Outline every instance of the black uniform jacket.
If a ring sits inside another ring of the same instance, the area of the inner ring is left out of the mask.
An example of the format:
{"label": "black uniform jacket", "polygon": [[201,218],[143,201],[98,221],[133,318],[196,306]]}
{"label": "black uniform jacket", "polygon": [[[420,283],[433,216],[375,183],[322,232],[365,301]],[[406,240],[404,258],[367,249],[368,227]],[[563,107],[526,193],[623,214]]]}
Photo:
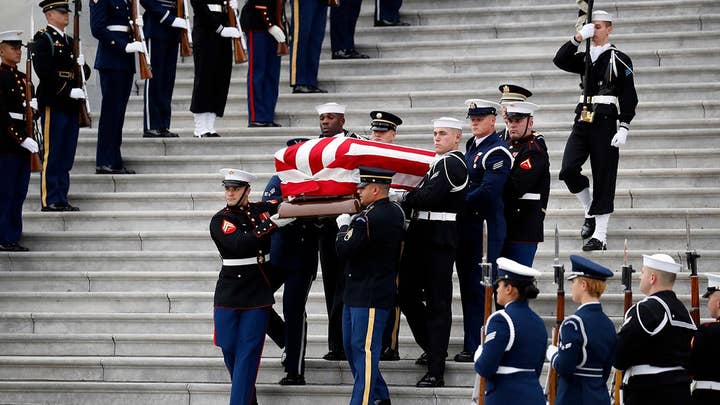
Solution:
{"label": "black uniform jacket", "polygon": [[355,307],[382,308],[391,308],[395,303],[396,284],[395,283],[403,236],[404,215],[400,206],[384,198],[371,203],[366,209],[354,216],[350,224],[341,227],[336,237],[336,249],[341,262],[345,263],[345,287],[343,301],[345,305]]}
{"label": "black uniform jacket", "polygon": [[17,69],[3,63],[0,67],[0,155],[7,156],[29,157],[30,153],[24,148],[20,146],[27,136],[25,122],[23,119],[11,118],[9,114],[14,113],[24,117],[25,110],[24,106],[25,96],[26,75]]}
{"label": "black uniform jacket", "polygon": [[[689,370],[695,381],[710,381],[720,385],[720,367],[718,367],[718,360],[720,360],[720,319],[715,321],[702,324],[698,329],[692,341],[692,347]],[[702,390],[708,392],[699,392],[697,386],[694,392],[694,397],[702,394],[716,399],[720,399],[720,390]]]}
{"label": "black uniform jacket", "polygon": [[239,259],[256,258],[258,263],[239,266],[222,266],[215,291],[214,304],[217,307],[247,309],[270,306],[274,303],[273,292],[273,270],[264,258],[270,251],[270,233],[278,228],[270,221],[270,217],[277,209],[277,204],[268,202],[251,203],[245,208],[226,207],[214,215],[210,223],[210,233],[223,259]]}
{"label": "black uniform jacket", "polygon": [[283,28],[283,26],[280,12],[281,12],[284,5],[282,0],[248,0],[242,8],[240,22],[243,31],[265,31],[274,25]]}
{"label": "black uniform jacket", "polygon": [[514,159],[512,168],[504,189],[505,211],[507,230],[506,240],[510,242],[543,242],[543,225],[548,201],[550,186],[549,158],[544,138],[540,133],[533,131],[532,134],[516,141],[511,141],[508,147]]}

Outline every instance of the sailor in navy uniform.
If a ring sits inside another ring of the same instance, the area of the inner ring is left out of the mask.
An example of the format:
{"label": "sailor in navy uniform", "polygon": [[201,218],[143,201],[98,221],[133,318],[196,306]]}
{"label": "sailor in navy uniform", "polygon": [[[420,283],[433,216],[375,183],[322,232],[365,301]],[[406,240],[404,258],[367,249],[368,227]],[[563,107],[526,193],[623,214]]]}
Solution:
{"label": "sailor in navy uniform", "polygon": [[707,306],[710,316],[715,320],[700,325],[692,341],[692,347],[689,370],[695,380],[692,395],[692,405],[720,404],[720,369],[717,362],[720,358],[720,321],[720,274],[707,274],[708,280],[708,288],[703,297],[708,299]]}
{"label": "sailor in navy uniform", "polygon": [[293,221],[270,216],[277,210],[277,204],[273,202],[249,203],[250,183],[257,178],[251,174],[237,169],[222,169],[227,206],[214,215],[210,223],[210,234],[222,257],[223,264],[215,290],[214,299],[214,343],[222,349],[224,359],[232,381],[230,405],[246,405],[257,403],[254,386],[257,375],[269,313],[274,301],[272,280],[274,270],[269,263],[270,233]]}
{"label": "sailor in navy uniform", "polygon": [[506,128],[497,133],[501,139],[507,143],[509,143],[508,126],[505,104],[508,103],[523,102],[527,101],[527,98],[531,97],[533,93],[529,90],[517,85],[507,83],[499,85],[499,89],[501,93],[501,97],[499,102],[502,107],[502,116],[504,123],[505,121]]}
{"label": "sailor in navy uniform", "polygon": [[538,106],[528,102],[506,102],[502,109],[506,110],[508,126],[508,147],[514,159],[511,171],[504,190],[505,216],[507,227],[507,234],[502,251],[502,255],[527,266],[532,266],[538,244],[544,240],[544,229],[543,225],[550,191],[550,164],[544,137],[533,129],[534,119],[533,115]]}
{"label": "sailor in navy uniform", "polygon": [[175,80],[180,37],[183,29],[189,29],[188,19],[178,18],[177,0],[139,0],[145,11],[143,15],[144,31],[149,52],[150,63],[152,67],[153,77],[145,80],[144,95],[144,117],[143,124],[144,130],[143,137],[153,138],[162,137],[179,137],[176,133],[170,132],[171,111],[171,104]]}
{"label": "sailor in navy uniform", "polygon": [[98,137],[96,157],[96,174],[135,174],[133,170],[124,167],[121,152],[122,134],[126,109],[133,84],[135,69],[135,53],[146,53],[146,44],[134,40],[131,25],[138,22],[133,22],[131,16],[130,3],[124,0],[93,0],[90,4],[90,24],[92,35],[99,41],[94,68],[98,70],[102,97],[100,116],[98,127]]}
{"label": "sailor in navy uniform", "polygon": [[34,68],[40,81],[38,88],[38,100],[44,143],[43,169],[41,175],[41,211],[78,211],[78,208],[68,203],[68,194],[70,183],[70,172],[74,162],[79,132],[79,107],[86,97],[84,90],[76,87],[75,68],[78,63],[84,66],[86,78],[90,73],[90,69],[85,64],[83,55],[73,56],[73,38],[63,32],[69,22],[69,7],[67,1],[44,0],[40,5],[48,22],[48,26],[34,34],[32,50]]}
{"label": "sailor in navy uniform", "polygon": [[614,275],[612,271],[581,256],[571,255],[572,271],[568,278],[572,283],[572,300],[580,305],[575,314],[565,319],[560,327],[558,346],[549,345],[546,354],[552,366],[558,372],[557,405],[590,405],[611,404],[606,382],[610,375],[615,353],[616,341],[615,326],[603,311],[599,300],[606,287],[606,280]]}
{"label": "sailor in navy uniform", "polygon": [[293,93],[327,93],[327,91],[317,87],[318,83],[317,79],[321,52],[328,17],[327,12],[329,0],[304,0],[304,1],[291,1],[292,18],[291,31],[292,44],[290,51],[290,85],[293,89]]}
{"label": "sailor in navy uniform", "polygon": [[502,257],[497,259],[498,270],[497,291],[497,302],[505,308],[493,313],[488,319],[486,326],[486,337],[484,343],[476,350],[474,369],[482,377],[486,377],[486,388],[484,393],[476,393],[473,395],[484,395],[486,405],[545,405],[545,398],[539,380],[543,367],[547,341],[547,333],[543,320],[530,308],[528,300],[536,298],[539,292],[534,282],[541,272]]}
{"label": "sailor in navy uniform", "polygon": [[359,135],[344,128],[345,122],[345,118],[346,106],[344,105],[333,102],[329,102],[315,107],[319,117],[319,122],[321,131],[320,138],[337,136],[341,136],[359,139],[367,139],[366,137]]}
{"label": "sailor in navy uniform", "polygon": [[[588,94],[594,115],[591,124],[580,119],[584,100],[582,96],[576,107],[574,125],[565,147],[559,179],[565,182],[570,192],[576,195],[585,212],[585,220],[581,230],[581,238],[588,239],[583,246],[583,251],[606,250],[606,233],[610,215],[613,211],[619,153],[619,148],[626,143],[630,123],[634,116],[638,100],[634,85],[633,65],[629,57],[608,41],[612,28],[612,16],[605,11],[597,10],[592,12],[592,23],[586,25],[570,40],[559,49],[554,58],[555,65],[565,71],[582,75],[585,71],[585,52],[577,52],[579,43],[591,37],[593,45],[590,49],[592,64],[588,86]],[[592,193],[589,187],[589,179],[580,172],[589,156],[591,164],[593,181]]]}
{"label": "sailor in navy uniform", "polygon": [[696,328],[686,308],[672,290],[676,276],[682,267],[667,254],[655,254],[651,256],[643,255],[643,265],[640,280],[640,290],[647,296],[626,312],[623,325],[618,334],[618,342],[614,365],[616,369],[624,371],[623,385],[624,403],[628,405],[648,404],[679,405],[690,404],[690,377],[687,369],[689,365],[692,338]]}
{"label": "sailor in navy uniform", "polygon": [[444,385],[444,374],[452,320],[451,306],[452,302],[452,275],[458,241],[457,215],[464,207],[464,193],[468,180],[467,169],[463,154],[457,149],[462,137],[462,121],[453,118],[443,117],[433,121],[434,129],[433,140],[437,158],[416,188],[403,195],[400,199],[405,210],[411,213],[400,270],[399,299],[402,310],[418,344],[426,354],[420,359],[420,363],[427,362],[428,371],[417,384],[418,387],[440,387]]}
{"label": "sailor in navy uniform", "polygon": [[18,243],[22,232],[22,207],[27,193],[30,177],[30,169],[31,153],[38,153],[39,144],[27,134],[25,122],[26,75],[16,68],[22,57],[22,31],[6,31],[0,33],[0,112],[0,171],[2,175],[0,179],[0,252],[24,252],[29,250]]}
{"label": "sailor in navy uniform", "polygon": [[339,229],[336,242],[339,259],[345,264],[344,272],[345,284],[343,302],[343,344],[354,379],[354,383],[350,405],[371,404],[375,403],[390,404],[388,389],[378,367],[384,326],[395,301],[396,279],[404,231],[405,218],[401,206],[388,200],[388,192],[394,172],[375,168],[360,167],[360,182],[357,187],[361,204],[365,209],[352,217],[344,213],[336,218]]}
{"label": "sailor in navy uniform", "polygon": [[[484,290],[481,285],[482,273],[480,265],[483,255],[483,221],[487,221],[488,232],[487,255],[488,262],[494,263],[499,256],[506,236],[506,226],[502,194],[512,166],[513,159],[504,142],[500,139],[495,131],[496,116],[501,110],[501,105],[490,101],[473,99],[466,101],[473,135],[467,142],[465,157],[469,178],[469,184],[466,191],[466,203],[459,222],[460,228],[460,239],[456,264],[460,288],[463,312],[464,336],[463,350],[455,356],[455,361],[471,362],[473,353],[480,343],[480,333],[483,322]],[[493,280],[497,273],[494,265]]]}

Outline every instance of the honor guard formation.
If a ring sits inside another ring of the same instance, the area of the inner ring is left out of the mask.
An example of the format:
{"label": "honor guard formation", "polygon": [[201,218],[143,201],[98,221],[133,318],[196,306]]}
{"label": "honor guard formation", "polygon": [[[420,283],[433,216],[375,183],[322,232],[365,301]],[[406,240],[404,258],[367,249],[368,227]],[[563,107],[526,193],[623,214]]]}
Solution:
{"label": "honor guard formation", "polygon": [[[719,60],[704,49],[719,39],[720,6],[709,0],[694,0],[692,19],[702,12],[701,46],[686,33],[664,32],[640,20],[672,25],[676,15],[658,21],[655,16],[691,6],[633,0],[623,4],[553,1],[530,19],[499,0],[480,6],[461,0],[458,5],[405,2],[421,11],[401,13],[402,0],[377,0],[363,9],[361,0],[36,0],[29,31],[0,31],[0,280],[0,390],[0,403],[102,403],[369,404],[469,403],[493,405],[720,405],[720,273],[698,272],[698,257],[717,267],[718,170],[693,171],[689,162],[716,162],[717,101],[697,98],[718,96]],[[676,121],[662,114],[699,107],[702,117]],[[689,153],[675,147],[679,132],[704,146]],[[517,31],[540,25],[548,33],[519,41]],[[628,54],[611,42],[615,22]],[[700,68],[678,61],[704,54]],[[35,30],[34,15],[42,13],[47,23]],[[45,357],[52,358],[53,374],[43,371]],[[563,13],[557,28],[547,20]],[[670,170],[653,159],[672,160]],[[223,185],[225,206],[217,211]],[[662,82],[674,74],[680,84]]]}

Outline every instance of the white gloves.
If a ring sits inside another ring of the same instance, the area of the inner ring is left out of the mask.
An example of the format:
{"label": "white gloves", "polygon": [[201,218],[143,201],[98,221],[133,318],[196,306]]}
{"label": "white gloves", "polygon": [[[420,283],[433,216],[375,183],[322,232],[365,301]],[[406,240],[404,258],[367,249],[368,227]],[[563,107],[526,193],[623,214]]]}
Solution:
{"label": "white gloves", "polygon": [[628,134],[628,130],[624,127],[619,127],[616,133],[612,139],[611,141],[611,145],[618,148],[621,146],[626,144]]}
{"label": "white gloves", "polygon": [[85,65],[85,59],[83,54],[80,54],[77,58],[76,60],[78,65],[82,67]]}
{"label": "white gloves", "polygon": [[552,357],[559,351],[558,347],[553,345],[549,345],[546,351],[546,357],[548,361],[552,361]]}
{"label": "white gloves", "polygon": [[583,25],[583,27],[577,32],[579,33],[581,37],[581,41],[583,41],[593,36],[595,31],[594,24],[590,23]]}
{"label": "white gloves", "polygon": [[227,38],[237,38],[241,37],[240,32],[237,28],[233,27],[223,27],[220,33],[221,36]]}
{"label": "white gloves", "polygon": [[[38,110],[38,103],[36,98],[32,98],[29,103],[31,108],[35,110]],[[23,101],[23,107],[26,107],[26,103],[27,102]]]}
{"label": "white gloves", "polygon": [[285,42],[286,38],[286,37],[284,33],[281,28],[276,25],[273,25],[268,29],[268,33],[272,35],[278,43],[280,43]]}
{"label": "white gloves", "polygon": [[136,41],[135,41],[126,45],[125,50],[126,53],[145,53],[145,48],[142,42]]}
{"label": "white gloves", "polygon": [[23,140],[23,142],[19,145],[32,153],[36,153],[39,151],[39,147],[37,142],[33,139],[29,137],[28,137]]}
{"label": "white gloves", "polygon": [[142,18],[138,18],[134,20],[134,22],[138,27],[142,28],[144,25],[143,19]]}
{"label": "white gloves", "polygon": [[474,362],[476,362],[481,356],[483,349],[483,345],[479,345],[475,352],[474,357]]}
{"label": "white gloves", "polygon": [[238,10],[238,1],[236,0],[229,0],[228,5],[234,10]]}
{"label": "white gloves", "polygon": [[171,24],[172,27],[177,28],[183,29],[187,30],[189,27],[188,22],[186,19],[178,18],[176,16]]}
{"label": "white gloves", "polygon": [[245,33],[241,31],[241,38],[240,36],[242,48],[246,50],[248,49],[247,44]]}
{"label": "white gloves", "polygon": [[85,93],[82,88],[72,88],[70,92],[70,98],[78,100],[81,99],[85,99]]}
{"label": "white gloves", "polygon": [[343,214],[339,215],[336,219],[336,222],[339,228],[345,225],[349,225],[351,221],[351,217],[350,215],[346,213],[347,214]]}
{"label": "white gloves", "polygon": [[289,218],[281,218],[280,219],[279,214],[276,213],[270,217],[270,220],[279,228],[281,228],[293,222],[296,218],[293,217]]}
{"label": "white gloves", "polygon": [[404,190],[390,189],[388,195],[390,201],[397,202],[402,202],[406,193]]}

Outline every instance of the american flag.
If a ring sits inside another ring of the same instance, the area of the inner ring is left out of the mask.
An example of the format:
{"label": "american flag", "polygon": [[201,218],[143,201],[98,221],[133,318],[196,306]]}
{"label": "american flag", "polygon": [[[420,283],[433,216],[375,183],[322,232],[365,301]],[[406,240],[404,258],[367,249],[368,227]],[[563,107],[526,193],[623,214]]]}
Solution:
{"label": "american flag", "polygon": [[283,197],[311,196],[319,197],[351,195],[356,193],[356,185],[359,180],[358,166],[367,166],[395,171],[392,184],[393,188],[411,189],[418,184],[436,158],[434,151],[339,136],[314,139],[282,149],[275,153],[275,165],[277,173],[282,182],[281,189]]}

